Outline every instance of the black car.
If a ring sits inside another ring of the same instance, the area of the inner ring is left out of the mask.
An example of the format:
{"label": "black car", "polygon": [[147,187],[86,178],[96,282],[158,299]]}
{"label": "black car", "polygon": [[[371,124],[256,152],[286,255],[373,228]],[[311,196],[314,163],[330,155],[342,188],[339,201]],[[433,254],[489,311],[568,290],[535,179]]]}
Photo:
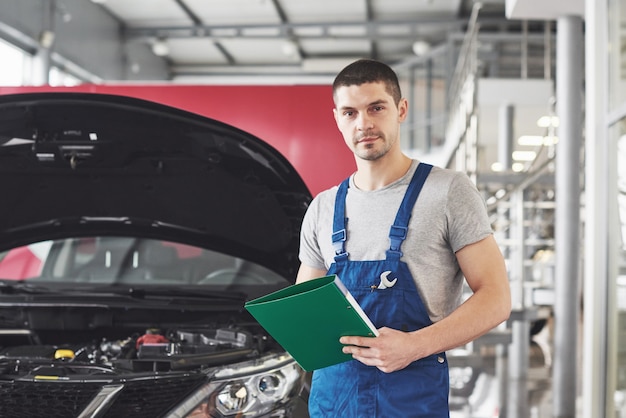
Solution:
{"label": "black car", "polygon": [[293,166],[270,145],[239,129],[205,117],[144,100],[112,95],[55,92],[0,96],[0,417],[13,417],[290,417],[306,397],[305,374],[289,355],[271,339],[243,307],[246,301],[292,284],[296,276],[300,222],[312,196]]}

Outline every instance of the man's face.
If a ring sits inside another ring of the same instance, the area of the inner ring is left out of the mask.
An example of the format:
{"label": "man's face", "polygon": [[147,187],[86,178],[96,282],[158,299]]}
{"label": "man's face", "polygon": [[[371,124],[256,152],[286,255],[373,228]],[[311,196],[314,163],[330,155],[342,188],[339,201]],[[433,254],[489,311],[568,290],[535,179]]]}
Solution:
{"label": "man's face", "polygon": [[348,147],[361,159],[373,161],[383,157],[395,145],[399,147],[399,134],[400,124],[407,116],[407,103],[405,99],[401,99],[400,103],[396,106],[392,96],[386,91],[384,83],[377,82],[357,85],[339,87],[334,93],[335,105],[333,111],[337,125]]}

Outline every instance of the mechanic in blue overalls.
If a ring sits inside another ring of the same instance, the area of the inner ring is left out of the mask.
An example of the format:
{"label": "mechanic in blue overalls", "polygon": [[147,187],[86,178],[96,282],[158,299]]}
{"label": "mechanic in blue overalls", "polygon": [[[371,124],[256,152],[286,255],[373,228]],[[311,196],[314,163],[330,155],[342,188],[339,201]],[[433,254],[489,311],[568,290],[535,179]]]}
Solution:
{"label": "mechanic in blue overalls", "polygon": [[[312,201],[302,224],[298,283],[328,274],[337,274],[379,330],[378,337],[342,337],[343,351],[351,354],[354,360],[314,371],[309,406],[310,417],[448,417],[449,378],[445,351],[470,342],[507,319],[510,312],[510,290],[503,257],[494,239],[482,197],[465,174],[428,165],[408,157],[400,149],[400,125],[407,118],[408,104],[401,94],[397,76],[388,65],[374,60],[359,60],[345,67],[336,77],[333,85],[334,117],[347,145],[355,155],[357,171],[338,186],[322,192]],[[461,304],[462,285],[465,279],[473,294]]]}

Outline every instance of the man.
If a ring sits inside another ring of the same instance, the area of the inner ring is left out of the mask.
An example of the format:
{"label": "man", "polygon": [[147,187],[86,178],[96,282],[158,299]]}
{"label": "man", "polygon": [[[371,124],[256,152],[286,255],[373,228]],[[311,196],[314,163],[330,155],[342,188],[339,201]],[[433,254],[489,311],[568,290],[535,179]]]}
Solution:
{"label": "man", "polygon": [[[302,227],[298,283],[328,274],[337,274],[362,306],[379,330],[379,336],[374,338],[349,336],[340,338],[344,352],[352,354],[354,360],[315,371],[309,401],[311,417],[448,417],[449,378],[445,351],[472,341],[507,319],[510,312],[510,291],[503,257],[494,239],[482,197],[465,174],[428,165],[409,158],[400,149],[400,125],[407,118],[408,102],[401,95],[397,76],[388,65],[372,60],[359,60],[349,65],[338,74],[333,85],[334,117],[347,145],[354,152],[357,170],[339,186],[322,192],[314,199],[305,216]],[[460,304],[464,277],[473,294]]]}

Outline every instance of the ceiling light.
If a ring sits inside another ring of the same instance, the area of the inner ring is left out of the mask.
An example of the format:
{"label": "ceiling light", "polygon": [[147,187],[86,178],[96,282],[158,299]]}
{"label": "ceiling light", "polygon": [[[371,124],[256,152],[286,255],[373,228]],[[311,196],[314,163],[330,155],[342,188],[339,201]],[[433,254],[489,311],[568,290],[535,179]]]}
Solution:
{"label": "ceiling light", "polygon": [[417,56],[422,56],[429,52],[431,47],[430,43],[427,42],[422,40],[418,40],[413,43],[412,48],[413,53]]}
{"label": "ceiling light", "polygon": [[495,172],[500,172],[504,170],[504,167],[502,163],[498,162],[494,162],[491,166],[491,170]]}
{"label": "ceiling light", "polygon": [[161,57],[169,55],[170,51],[170,49],[166,41],[162,40],[156,40],[152,45],[152,50],[155,55]]}
{"label": "ceiling light", "polygon": [[513,151],[512,156],[513,160],[518,161],[533,161],[536,157],[536,152],[532,151]]}
{"label": "ceiling light", "polygon": [[517,172],[522,172],[524,169],[524,164],[522,163],[517,162],[512,164],[512,171]]}
{"label": "ceiling light", "polygon": [[45,30],[41,32],[39,42],[40,40],[40,44],[43,48],[50,49],[55,39],[55,34],[53,31],[49,30]]}
{"label": "ceiling light", "polygon": [[558,127],[559,125],[559,118],[556,116],[543,116],[538,119],[537,124],[538,126],[543,128],[554,127]]}
{"label": "ceiling light", "polygon": [[518,138],[518,144],[522,146],[543,146],[541,145],[550,146],[555,144],[559,141],[557,136],[541,136],[527,135],[523,135]]}
{"label": "ceiling light", "polygon": [[524,146],[539,146],[543,144],[543,136],[527,135],[523,135],[518,138],[518,144]]}
{"label": "ceiling light", "polygon": [[284,55],[289,57],[294,56],[297,54],[298,48],[296,44],[292,41],[289,40],[284,42],[283,43],[281,47],[282,52]]}

